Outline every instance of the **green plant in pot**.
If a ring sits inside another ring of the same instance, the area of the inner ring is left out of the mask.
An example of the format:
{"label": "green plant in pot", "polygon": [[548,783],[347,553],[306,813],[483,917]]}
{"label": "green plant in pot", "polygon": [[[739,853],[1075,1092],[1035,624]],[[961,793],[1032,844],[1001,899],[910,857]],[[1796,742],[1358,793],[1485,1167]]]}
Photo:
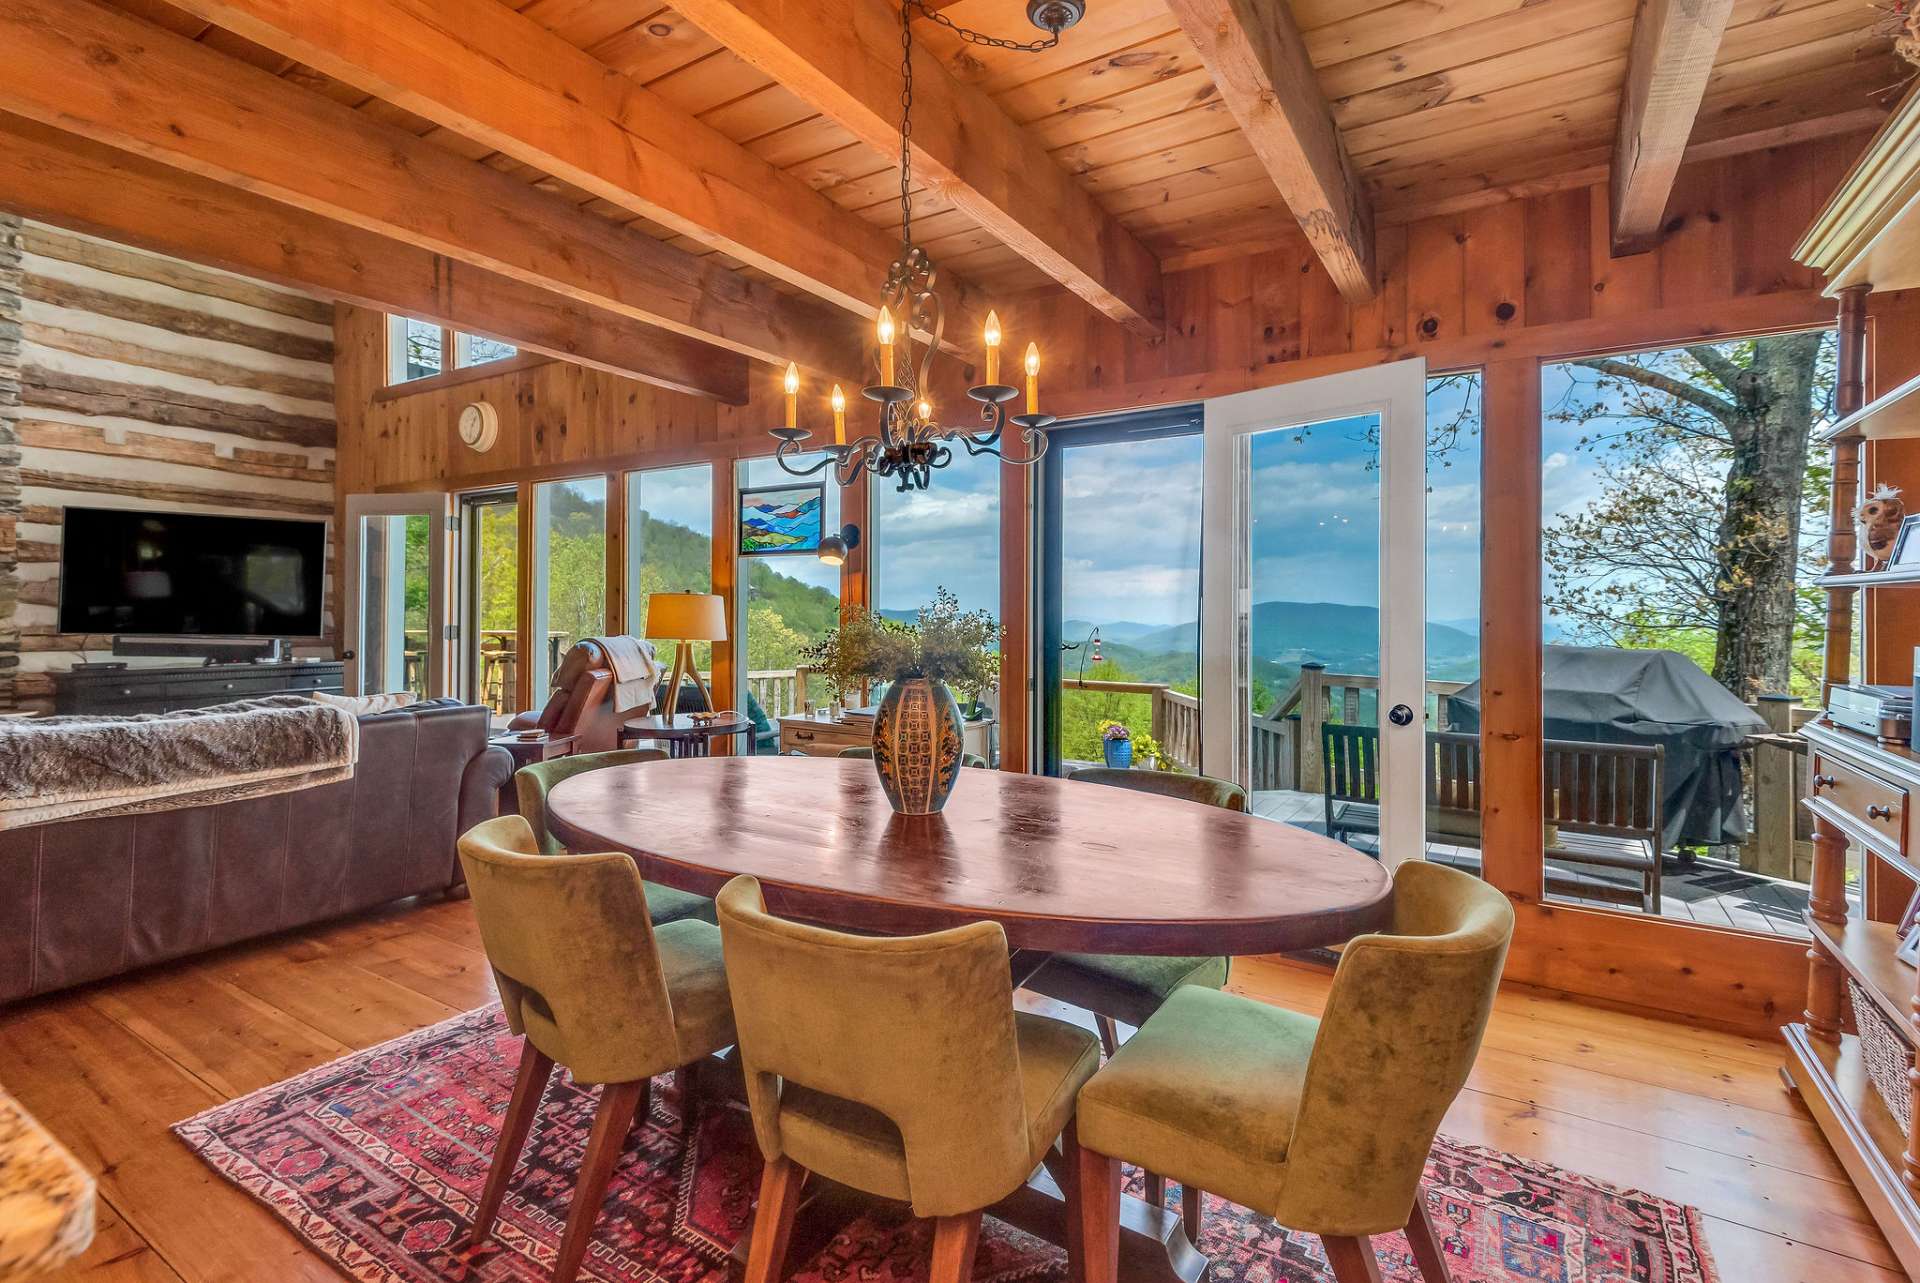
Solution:
{"label": "green plant in pot", "polygon": [[976,699],[997,683],[1000,630],[987,611],[962,612],[956,596],[942,587],[912,625],[866,611],[850,615],[839,628],[804,652],[810,668],[837,689],[851,690],[867,682],[888,682],[890,686],[876,713],[873,737],[874,765],[892,807],[904,815],[932,814],[942,810],[959,775],[963,753],[963,723],[954,690]]}

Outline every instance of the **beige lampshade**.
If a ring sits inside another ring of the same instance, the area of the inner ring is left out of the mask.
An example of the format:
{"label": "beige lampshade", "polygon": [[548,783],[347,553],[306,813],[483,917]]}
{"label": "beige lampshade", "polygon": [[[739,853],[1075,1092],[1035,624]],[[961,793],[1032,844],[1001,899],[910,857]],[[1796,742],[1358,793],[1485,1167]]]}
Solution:
{"label": "beige lampshade", "polygon": [[645,637],[652,640],[723,641],[728,638],[724,600],[720,595],[685,592],[651,593],[648,598],[645,631]]}

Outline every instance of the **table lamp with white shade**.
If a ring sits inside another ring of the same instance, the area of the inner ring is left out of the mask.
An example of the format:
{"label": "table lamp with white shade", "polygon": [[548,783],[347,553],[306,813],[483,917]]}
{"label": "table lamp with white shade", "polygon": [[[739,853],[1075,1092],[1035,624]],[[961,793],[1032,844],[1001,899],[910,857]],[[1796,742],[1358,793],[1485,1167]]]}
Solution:
{"label": "table lamp with white shade", "polygon": [[671,718],[675,712],[682,681],[690,674],[709,711],[718,711],[710,691],[694,662],[692,643],[696,641],[721,642],[727,639],[725,600],[720,595],[690,592],[657,592],[648,595],[645,634],[647,640],[677,642],[661,716]]}

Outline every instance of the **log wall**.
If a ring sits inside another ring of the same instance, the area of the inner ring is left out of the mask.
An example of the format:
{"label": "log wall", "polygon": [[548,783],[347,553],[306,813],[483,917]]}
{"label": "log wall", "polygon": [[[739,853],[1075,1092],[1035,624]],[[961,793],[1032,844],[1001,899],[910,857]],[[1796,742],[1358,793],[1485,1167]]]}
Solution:
{"label": "log wall", "polygon": [[[242,515],[328,517],[335,510],[332,305],[233,275],[16,218],[0,225],[0,707],[44,708],[51,696],[50,673],[107,653],[109,639],[64,636],[56,628],[62,509],[67,506],[137,507]],[[301,649],[331,656],[334,642],[322,636]]]}

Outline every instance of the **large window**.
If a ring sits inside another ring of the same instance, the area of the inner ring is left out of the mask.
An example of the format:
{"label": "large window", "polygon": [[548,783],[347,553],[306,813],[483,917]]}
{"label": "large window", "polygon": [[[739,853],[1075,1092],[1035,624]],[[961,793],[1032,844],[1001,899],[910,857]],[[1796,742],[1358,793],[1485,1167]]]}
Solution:
{"label": "large window", "polygon": [[1000,462],[988,456],[968,457],[962,452],[946,467],[935,472],[930,490],[900,492],[892,483],[882,482],[871,487],[869,563],[872,600],[876,608],[891,617],[912,618],[940,587],[955,593],[963,610],[986,610],[997,618],[1000,613]]}
{"label": "large window", "polygon": [[606,479],[595,477],[542,483],[534,486],[534,642],[533,667],[536,704],[542,700],[560,658],[575,641],[604,632],[607,589],[606,540],[607,528]]}
{"label": "large window", "polygon": [[[736,635],[743,639],[736,653],[741,663],[743,691],[736,693],[751,714],[757,706],[770,718],[799,710],[795,671],[803,665],[802,648],[838,627],[842,568],[824,563],[812,554],[741,556],[739,600],[736,604]],[[796,482],[771,456],[740,461],[736,479],[741,487],[772,486]],[[842,524],[840,487],[826,477],[824,530],[835,533]],[[822,456],[810,454],[796,457],[796,466],[806,466]],[[825,701],[825,691],[809,692],[814,701]],[[729,530],[724,537],[737,542],[737,531]],[[737,524],[737,503],[731,518]]]}
{"label": "large window", "polygon": [[[708,464],[630,472],[626,483],[626,629],[635,636],[645,636],[647,597],[658,592],[712,592],[713,466]],[[711,670],[711,644],[701,641],[694,646],[695,663],[703,673]]]}
{"label": "large window", "polygon": [[1542,368],[1547,889],[1550,896],[1726,927],[1802,936],[1810,852],[1798,802],[1805,771],[1774,733],[1796,728],[1821,698],[1823,595],[1815,587],[1828,503],[1828,472],[1810,454],[1810,444],[1830,415],[1835,369],[1833,334],[1808,332],[1571,361]]}
{"label": "large window", "polygon": [[508,343],[443,327],[436,323],[391,314],[388,319],[388,384],[398,384],[445,373],[449,370],[481,365],[515,356],[519,349]]}

